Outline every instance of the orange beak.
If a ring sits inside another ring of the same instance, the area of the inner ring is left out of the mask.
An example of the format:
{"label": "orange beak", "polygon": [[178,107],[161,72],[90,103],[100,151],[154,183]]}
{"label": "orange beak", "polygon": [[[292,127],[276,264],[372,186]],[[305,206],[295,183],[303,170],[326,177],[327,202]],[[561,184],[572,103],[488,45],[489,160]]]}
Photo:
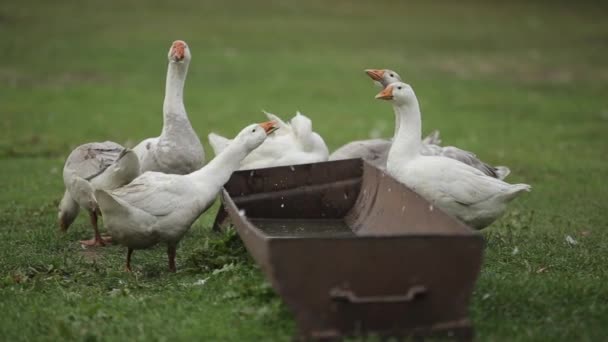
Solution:
{"label": "orange beak", "polygon": [[392,85],[389,85],[374,97],[377,99],[388,100],[392,100],[393,98],[393,89]]}
{"label": "orange beak", "polygon": [[279,128],[276,125],[275,121],[272,120],[270,121],[263,122],[259,124],[265,131],[268,136],[270,134]]}
{"label": "orange beak", "polygon": [[171,57],[176,61],[180,61],[184,59],[186,46],[185,42],[180,40],[176,40],[172,45],[172,49],[171,47],[172,52]]}
{"label": "orange beak", "polygon": [[385,71],[382,69],[367,69],[365,71],[369,77],[376,81],[381,81],[383,78]]}

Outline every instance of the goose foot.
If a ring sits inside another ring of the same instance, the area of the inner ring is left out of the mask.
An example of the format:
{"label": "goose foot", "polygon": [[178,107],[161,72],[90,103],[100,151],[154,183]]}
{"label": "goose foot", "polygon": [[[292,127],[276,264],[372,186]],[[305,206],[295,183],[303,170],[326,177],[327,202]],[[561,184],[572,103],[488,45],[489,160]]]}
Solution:
{"label": "goose foot", "polygon": [[97,219],[98,221],[98,208],[89,212],[91,225],[93,226],[94,232],[94,238],[87,240],[81,240],[80,243],[81,245],[89,247],[102,247],[112,242],[111,236],[101,236],[98,230]]}
{"label": "goose foot", "polygon": [[98,236],[98,237],[87,240],[82,240],[81,239],[80,244],[87,247],[103,247],[107,245],[112,243],[112,237],[110,236]]}

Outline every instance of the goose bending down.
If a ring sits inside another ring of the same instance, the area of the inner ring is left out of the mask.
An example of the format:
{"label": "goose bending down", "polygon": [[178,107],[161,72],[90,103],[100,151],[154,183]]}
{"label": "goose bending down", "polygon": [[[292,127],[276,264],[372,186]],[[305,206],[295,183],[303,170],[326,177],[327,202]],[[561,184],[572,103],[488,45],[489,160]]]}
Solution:
{"label": "goose bending down", "polygon": [[476,229],[481,229],[489,225],[502,215],[506,209],[506,204],[525,191],[530,191],[531,187],[526,184],[509,184],[501,180],[489,176],[477,169],[454,159],[441,156],[426,156],[421,154],[421,115],[419,105],[413,89],[408,84],[397,82],[388,86],[376,96],[377,99],[388,100],[392,101],[395,114],[399,119],[399,126],[388,156],[387,165],[387,172],[438,207]]}
{"label": "goose bending down", "polygon": [[195,220],[213,204],[217,194],[233,172],[239,168],[241,161],[253,150],[263,143],[267,135],[275,128],[272,121],[248,126],[240,132],[229,146],[204,167],[186,175],[167,174],[159,172],[146,172],[127,185],[114,190],[99,190],[95,192],[101,212],[104,217],[104,223],[114,240],[128,248],[126,266],[127,271],[131,270],[130,261],[133,250],[147,248],[162,242],[168,245],[169,270],[175,272],[175,260],[176,246]]}
{"label": "goose bending down", "polygon": [[[510,173],[510,169],[504,166],[492,166],[478,159],[474,153],[457,148],[453,146],[440,146],[439,132],[435,131],[422,140],[421,151],[421,155],[438,156],[442,156],[455,159],[478,169],[487,175],[496,178],[503,179]],[[369,161],[383,168],[385,167],[388,154],[392,141],[387,139],[372,139],[364,140],[354,141],[343,146],[338,149],[330,156],[329,160],[335,160],[353,158],[361,158]],[[374,81],[378,85],[384,88],[392,83],[401,82],[401,77],[395,71],[388,69],[369,69],[365,71]],[[395,117],[395,125],[396,129],[400,126],[399,117]]]}
{"label": "goose bending down", "polygon": [[[269,120],[274,121],[280,129],[266,140],[262,145],[247,156],[241,163],[240,170],[311,163],[327,161],[329,153],[327,146],[321,136],[312,130],[312,121],[298,111],[288,124],[275,115],[270,113],[265,113]],[[231,144],[231,140],[211,132],[208,137],[211,145],[216,155]]]}
{"label": "goose bending down", "polygon": [[95,189],[111,190],[129,183],[139,175],[139,164],[138,159],[134,152],[125,148],[114,142],[107,141],[83,144],[72,151],[65,163],[63,171],[63,178],[66,189],[59,206],[58,222],[62,231],[66,231],[76,218],[79,212],[80,207],[84,208],[89,214],[94,233],[93,239],[81,241],[81,244],[89,246],[104,246],[107,240],[101,237],[97,225],[99,209],[94,194]]}
{"label": "goose bending down", "polygon": [[204,162],[204,151],[201,143],[188,118],[183,101],[183,92],[189,64],[191,59],[191,54],[188,46],[184,41],[178,40],[172,44],[168,54],[168,67],[166,80],[165,95],[163,106],[163,128],[159,137],[145,139],[133,149],[139,157],[141,172],[152,171],[175,174],[187,174],[200,168]]}

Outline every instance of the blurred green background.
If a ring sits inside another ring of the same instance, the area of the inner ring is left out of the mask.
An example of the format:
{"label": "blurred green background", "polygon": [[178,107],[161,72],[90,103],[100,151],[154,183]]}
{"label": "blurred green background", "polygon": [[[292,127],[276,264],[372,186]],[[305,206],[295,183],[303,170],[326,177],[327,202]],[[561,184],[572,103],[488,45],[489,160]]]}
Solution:
{"label": "blurred green background", "polygon": [[[606,176],[608,172],[608,5],[604,2],[269,1],[20,1],[0,2],[0,165],[2,172],[0,179],[0,276],[0,333],[8,340],[289,340],[294,330],[292,319],[246,256],[222,261],[221,251],[233,237],[217,236],[208,231],[215,209],[208,211],[194,226],[178,251],[178,274],[166,274],[163,248],[134,253],[135,276],[122,273],[124,250],[116,245],[100,251],[83,252],[76,242],[91,235],[84,214],[66,236],[56,233],[56,206],[63,191],[61,171],[65,157],[77,144],[108,139],[131,145],[160,133],[167,53],[173,39],[187,40],[193,55],[185,90],[186,109],[202,141],[211,130],[231,137],[247,124],[263,120],[262,108],[288,119],[297,109],[309,116],[332,150],[349,141],[374,135],[391,136],[394,120],[391,106],[372,99],[377,90],[363,72],[364,68],[393,68],[415,89],[422,107],[424,132],[440,129],[444,143],[470,150],[487,162],[511,167],[509,181],[531,183],[534,191],[514,201],[507,215],[483,233],[487,242],[485,263],[471,308],[479,340],[602,340],[608,333],[608,271],[608,226]],[[218,252],[216,274],[196,260],[206,253]]]}

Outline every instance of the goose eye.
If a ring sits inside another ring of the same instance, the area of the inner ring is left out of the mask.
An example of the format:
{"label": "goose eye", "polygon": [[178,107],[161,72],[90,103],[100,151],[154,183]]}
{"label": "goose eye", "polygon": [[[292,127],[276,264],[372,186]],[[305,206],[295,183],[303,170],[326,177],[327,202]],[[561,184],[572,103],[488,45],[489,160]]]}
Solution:
{"label": "goose eye", "polygon": [[390,77],[394,77],[394,75],[392,74],[390,74]]}
{"label": "goose eye", "polygon": [[397,88],[400,90],[403,88],[400,86]]}
{"label": "goose eye", "polygon": [[256,131],[255,127],[252,131],[252,132],[256,132]]}

